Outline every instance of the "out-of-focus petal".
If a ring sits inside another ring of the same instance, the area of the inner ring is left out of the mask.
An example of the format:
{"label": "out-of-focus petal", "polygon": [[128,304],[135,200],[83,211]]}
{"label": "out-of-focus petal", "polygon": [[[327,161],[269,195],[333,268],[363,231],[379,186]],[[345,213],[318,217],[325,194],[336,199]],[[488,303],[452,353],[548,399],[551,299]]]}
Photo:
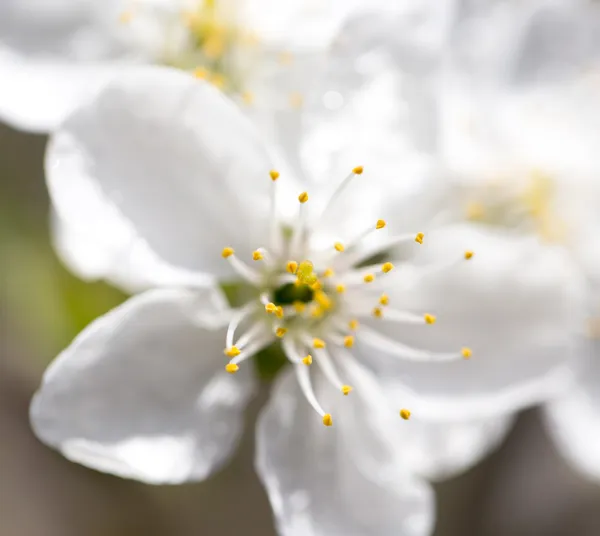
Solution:
{"label": "out-of-focus petal", "polygon": [[254,389],[253,377],[242,370],[234,377],[226,373],[223,366],[222,352],[225,329],[222,322],[226,307],[219,291],[207,289],[202,291],[156,290],[135,297],[89,325],[48,369],[30,410],[32,425],[37,436],[43,441],[61,451],[67,458],[98,470],[151,483],[174,483],[204,479],[226,461],[235,447],[241,431],[243,410]]}

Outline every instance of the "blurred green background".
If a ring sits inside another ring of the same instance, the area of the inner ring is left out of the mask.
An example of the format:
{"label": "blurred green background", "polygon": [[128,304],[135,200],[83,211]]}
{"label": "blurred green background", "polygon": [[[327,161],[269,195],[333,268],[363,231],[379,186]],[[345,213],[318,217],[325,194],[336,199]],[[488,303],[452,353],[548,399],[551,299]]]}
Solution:
{"label": "blurred green background", "polygon": [[[28,403],[48,363],[90,321],[121,302],[126,296],[102,283],[86,284],[68,273],[53,253],[49,238],[48,199],[43,178],[44,137],[22,134],[0,125],[0,496],[0,536],[187,536],[204,534],[217,536],[235,534],[270,536],[275,534],[268,501],[253,471],[253,423],[261,404],[266,400],[267,384],[248,411],[246,433],[236,458],[225,470],[204,483],[175,487],[151,487],[105,475],[75,465],[38,443],[28,427]],[[437,536],[598,536],[600,532],[600,487],[580,478],[567,467],[546,438],[536,411],[525,412],[501,449],[477,467],[458,478],[436,485],[439,503]]]}

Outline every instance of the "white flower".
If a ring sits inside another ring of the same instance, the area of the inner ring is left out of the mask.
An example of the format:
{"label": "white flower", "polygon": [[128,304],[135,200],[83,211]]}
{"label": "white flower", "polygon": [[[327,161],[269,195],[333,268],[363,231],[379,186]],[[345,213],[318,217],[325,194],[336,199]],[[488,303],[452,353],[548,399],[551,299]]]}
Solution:
{"label": "white flower", "polygon": [[309,79],[307,75],[314,66],[313,54],[326,48],[346,16],[365,5],[363,0],[12,0],[0,4],[0,77],[4,81],[0,99],[0,118],[19,128],[43,132],[56,127],[71,107],[116,73],[135,64],[165,64],[196,71],[197,76],[208,79],[241,101],[259,108],[279,108],[299,105]]}
{"label": "white flower", "polygon": [[[369,74],[352,91],[325,79],[324,86],[339,93],[341,106],[331,108],[326,101],[314,111],[315,121],[305,121],[301,151],[313,155],[310,165],[322,175],[337,169],[344,158],[370,151],[377,156],[373,166],[394,187],[403,182],[413,191],[420,189],[407,179],[417,171],[439,178],[419,185],[430,199],[418,207],[427,229],[449,221],[457,225],[444,229],[445,241],[454,248],[464,238],[478,253],[478,270],[470,277],[445,278],[440,285],[428,285],[427,292],[402,298],[412,308],[428,308],[437,292],[446,297],[436,310],[450,323],[426,343],[431,350],[453,346],[457,340],[467,340],[478,358],[466,375],[454,362],[436,366],[408,363],[392,372],[379,367],[383,383],[392,389],[405,386],[409,377],[417,406],[433,419],[491,415],[514,410],[552,398],[570,383],[577,338],[586,317],[586,282],[600,273],[599,222],[598,137],[598,94],[588,84],[596,56],[592,54],[599,21],[596,5],[586,14],[560,2],[465,2],[450,16],[428,4],[416,6],[413,18],[363,17],[348,28],[367,27],[359,43],[351,42],[348,60]],[[578,36],[570,47],[548,50],[558,33]],[[579,59],[576,67],[562,57]]]}
{"label": "white flower", "polygon": [[[242,409],[255,388],[250,359],[260,349],[279,341],[292,369],[281,376],[258,426],[257,468],[271,498],[281,534],[330,534],[353,531],[358,534],[428,534],[432,523],[431,492],[409,470],[435,478],[464,468],[502,436],[510,421],[502,418],[483,429],[459,422],[446,428],[406,419],[420,408],[404,404],[399,389],[389,399],[380,380],[407,361],[419,365],[457,361],[464,374],[477,362],[466,341],[432,353],[404,343],[404,325],[416,339],[428,340],[451,319],[434,316],[450,289],[431,286],[462,273],[467,281],[478,268],[478,258],[461,243],[431,252],[427,268],[403,260],[394,265],[385,257],[395,244],[419,250],[430,240],[417,231],[397,236],[391,231],[393,218],[382,220],[381,200],[390,193],[378,189],[378,181],[359,167],[315,193],[306,193],[293,177],[273,171],[267,151],[252,126],[236,107],[211,86],[170,68],[146,67],[114,79],[89,102],[77,108],[50,140],[47,158],[48,185],[57,215],[94,244],[116,245],[117,258],[100,253],[102,275],[126,279],[136,287],[159,287],[138,295],[88,326],[49,368],[30,408],[35,434],[69,458],[100,470],[153,483],[172,483],[202,479],[226,461],[238,441]],[[215,281],[225,285],[235,282],[240,306],[230,311]],[[431,298],[432,309],[412,309],[407,298],[421,290]],[[118,241],[121,235],[132,242],[129,251]],[[87,258],[89,247],[71,253]]]}

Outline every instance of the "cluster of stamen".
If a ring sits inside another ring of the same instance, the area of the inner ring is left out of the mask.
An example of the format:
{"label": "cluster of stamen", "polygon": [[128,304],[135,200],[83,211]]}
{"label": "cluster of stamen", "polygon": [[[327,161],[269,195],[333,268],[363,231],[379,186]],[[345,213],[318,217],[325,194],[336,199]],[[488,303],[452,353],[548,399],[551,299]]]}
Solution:
{"label": "cluster of stamen", "polygon": [[[316,362],[326,379],[346,397],[353,389],[339,377],[334,361],[351,358],[349,351],[359,339],[376,350],[380,348],[398,358],[440,360],[471,357],[471,350],[465,347],[459,352],[437,354],[400,345],[390,338],[367,326],[361,326],[358,319],[368,317],[390,322],[432,325],[437,319],[432,313],[419,314],[393,309],[389,295],[381,290],[382,279],[396,268],[391,262],[368,264],[369,260],[397,245],[408,241],[423,244],[424,233],[415,233],[391,238],[373,250],[362,248],[371,234],[386,228],[386,221],[379,219],[355,239],[345,244],[335,241],[329,251],[311,251],[309,244],[311,230],[307,226],[303,206],[310,200],[306,191],[298,194],[299,214],[291,233],[283,233],[275,214],[275,190],[280,174],[274,170],[269,173],[272,182],[271,213],[271,235],[269,248],[261,247],[252,252],[252,260],[258,268],[238,258],[233,248],[225,247],[221,253],[239,275],[257,289],[257,298],[236,311],[227,331],[225,353],[229,360],[225,368],[230,373],[237,372],[241,363],[266,346],[278,340],[287,358],[294,366],[300,386],[307,400],[321,417],[324,425],[332,426],[332,416],[321,407],[313,392],[309,369]],[[326,205],[326,209],[333,204],[343,189],[356,177],[363,173],[363,167],[356,167],[338,186]],[[236,339],[236,332],[242,324],[248,325],[246,331]],[[406,420],[410,419],[410,411],[402,409],[399,415]],[[468,250],[463,259],[470,259],[474,254]]]}

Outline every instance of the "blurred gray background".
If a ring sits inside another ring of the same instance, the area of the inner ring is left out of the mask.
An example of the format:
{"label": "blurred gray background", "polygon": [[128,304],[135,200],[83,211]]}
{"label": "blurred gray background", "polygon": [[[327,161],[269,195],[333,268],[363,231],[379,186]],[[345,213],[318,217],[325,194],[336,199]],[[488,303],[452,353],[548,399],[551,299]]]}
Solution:
{"label": "blurred gray background", "polygon": [[[248,412],[246,432],[241,448],[229,467],[204,483],[175,487],[152,487],[103,475],[68,462],[36,441],[28,425],[28,403],[48,363],[88,322],[122,301],[126,297],[104,284],[85,284],[67,272],[54,255],[49,241],[48,200],[43,178],[44,137],[22,134],[0,124],[0,536],[156,536],[226,535],[242,533],[246,536],[270,536],[275,534],[267,498],[253,471],[253,423],[268,390],[267,384]],[[438,536],[600,536],[600,487],[576,475],[564,463],[545,436],[538,414],[532,410],[522,415],[503,447],[484,462],[459,478],[436,485],[438,497]]]}

